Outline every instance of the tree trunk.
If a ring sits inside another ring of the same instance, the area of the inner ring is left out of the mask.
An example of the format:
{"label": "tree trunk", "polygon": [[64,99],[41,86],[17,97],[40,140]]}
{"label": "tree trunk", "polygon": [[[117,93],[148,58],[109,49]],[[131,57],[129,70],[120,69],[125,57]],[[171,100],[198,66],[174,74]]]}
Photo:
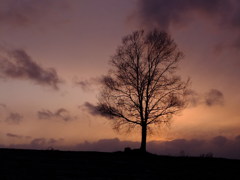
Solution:
{"label": "tree trunk", "polygon": [[147,127],[145,123],[143,123],[142,126],[142,134],[141,145],[140,149],[142,152],[146,152],[146,144],[147,132],[147,128],[145,127]]}

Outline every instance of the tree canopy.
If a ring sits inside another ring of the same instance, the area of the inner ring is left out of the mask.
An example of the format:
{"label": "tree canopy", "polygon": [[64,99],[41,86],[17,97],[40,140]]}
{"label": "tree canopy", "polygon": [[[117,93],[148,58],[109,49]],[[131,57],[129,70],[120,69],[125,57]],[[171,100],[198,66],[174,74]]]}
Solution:
{"label": "tree canopy", "polygon": [[176,44],[170,36],[166,32],[155,30],[148,32],[141,30],[126,36],[122,39],[122,43],[117,49],[115,54],[110,61],[111,68],[106,76],[102,80],[103,87],[99,97],[98,110],[112,121],[114,129],[118,130],[125,129],[130,130],[138,126],[140,126],[142,130],[142,135],[141,150],[146,151],[146,146],[147,130],[154,125],[158,126],[164,123],[169,123],[173,115],[183,109],[185,104],[185,94],[190,80],[185,81],[181,80],[180,76],[176,74],[177,67],[180,61],[183,57],[183,53],[179,51]]}

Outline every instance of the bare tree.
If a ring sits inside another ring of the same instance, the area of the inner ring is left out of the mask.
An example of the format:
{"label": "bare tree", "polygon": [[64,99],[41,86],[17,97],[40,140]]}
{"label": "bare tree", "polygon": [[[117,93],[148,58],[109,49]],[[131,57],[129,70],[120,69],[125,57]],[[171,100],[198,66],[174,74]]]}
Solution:
{"label": "bare tree", "polygon": [[146,151],[146,142],[148,129],[155,125],[161,125],[169,122],[173,115],[183,109],[185,100],[184,96],[189,80],[183,82],[180,77],[175,74],[178,63],[183,58],[183,53],[179,51],[176,44],[167,33],[161,31],[155,30],[147,33],[143,31],[137,31],[123,38],[122,43],[118,48],[115,55],[110,59],[111,68],[108,75],[104,76],[102,82],[103,88],[99,97],[98,110],[105,116],[112,120],[114,129],[119,130],[126,127],[128,131],[140,125],[142,133],[141,145],[140,149],[144,152]]}

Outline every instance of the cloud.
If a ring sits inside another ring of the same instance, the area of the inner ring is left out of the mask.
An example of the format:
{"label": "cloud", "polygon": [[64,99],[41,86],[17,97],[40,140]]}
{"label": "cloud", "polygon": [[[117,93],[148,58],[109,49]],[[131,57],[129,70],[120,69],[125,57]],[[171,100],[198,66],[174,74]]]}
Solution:
{"label": "cloud", "polygon": [[12,144],[7,147],[8,148],[25,149],[46,149],[51,148],[51,149],[55,146],[59,146],[57,145],[61,143],[65,140],[61,138],[59,139],[49,138],[51,139],[43,138],[36,138],[32,140],[31,141],[30,143],[22,144]]}
{"label": "cloud", "polygon": [[192,90],[188,90],[185,95],[186,99],[188,103],[188,107],[195,107],[200,104],[200,96],[196,91]]}
{"label": "cloud", "polygon": [[69,148],[73,150],[84,151],[93,151],[108,152],[112,152],[117,151],[124,150],[125,146],[126,147],[138,148],[139,146],[139,142],[125,141],[121,141],[117,138],[112,138],[114,139],[102,139],[96,142],[90,142],[86,141],[83,143],[78,144],[73,147]]}
{"label": "cloud", "polygon": [[224,105],[224,95],[220,90],[214,89],[212,89],[207,92],[208,93],[201,94],[193,90],[189,90],[186,94],[186,98],[188,102],[188,107],[197,107],[197,106],[202,104],[208,106],[208,107],[220,105]]}
{"label": "cloud", "polygon": [[6,122],[10,124],[18,124],[23,120],[23,116],[21,114],[12,112],[10,113],[9,114],[6,118],[5,121]]}
{"label": "cloud", "polygon": [[216,136],[218,137],[214,137],[212,140],[212,143],[217,146],[221,147],[225,145],[227,143],[228,139],[226,137],[222,136]]}
{"label": "cloud", "polygon": [[83,91],[87,92],[92,91],[92,84],[87,80],[79,80],[77,81],[78,80],[74,81],[74,84],[80,87]]}
{"label": "cloud", "polygon": [[58,76],[58,75],[55,69],[51,68],[45,69],[35,62],[32,59],[24,50],[17,49],[9,51],[1,49],[0,54],[0,75],[1,75],[6,78],[17,79],[24,79],[29,80],[35,83],[40,85],[49,86],[55,89],[58,89],[58,85],[62,82]]}
{"label": "cloud", "polygon": [[60,119],[66,121],[68,121],[76,119],[77,117],[70,115],[70,112],[67,110],[63,108],[61,108],[59,109],[54,112],[50,111],[51,110],[46,110],[38,111],[37,114],[39,119]]}
{"label": "cloud", "polygon": [[224,103],[224,96],[222,92],[216,89],[212,89],[206,94],[205,99],[205,104],[208,106],[219,105],[223,105]]}
{"label": "cloud", "polygon": [[150,26],[157,26],[163,29],[168,29],[171,24],[185,24],[189,22],[187,21],[193,20],[193,14],[197,14],[201,16],[213,19],[221,20],[223,24],[223,22],[227,19],[232,21],[232,24],[236,24],[235,18],[240,14],[237,12],[239,4],[237,1],[221,0],[191,0],[193,1],[185,0],[170,0],[172,1],[166,0],[138,0],[138,7],[137,16],[139,17],[143,24]]}
{"label": "cloud", "polygon": [[23,115],[20,114],[16,112],[12,112],[11,109],[10,111],[6,104],[1,104],[0,102],[0,111],[1,119],[3,119],[3,122],[10,124],[20,124],[23,120]]}
{"label": "cloud", "polygon": [[80,80],[76,77],[73,78],[73,83],[79,87],[84,91],[87,92],[91,92],[95,90],[94,86],[95,86],[99,85],[101,80],[98,78],[91,78],[83,80]]}
{"label": "cloud", "polygon": [[10,133],[7,133],[6,136],[12,138],[14,138],[21,139],[23,136]]}
{"label": "cloud", "polygon": [[0,0],[1,5],[0,8],[0,22],[1,26],[5,25],[17,27],[20,26],[25,26],[30,25],[36,23],[40,21],[49,21],[49,20],[51,16],[55,17],[60,14],[68,8],[68,4],[66,0],[60,0],[56,1],[48,0],[25,0],[21,1],[17,0]]}
{"label": "cloud", "polygon": [[23,138],[27,139],[31,139],[31,136],[27,136],[19,135],[11,133],[6,133],[6,136],[10,138],[22,139]]}
{"label": "cloud", "polygon": [[0,107],[5,109],[7,107],[6,104],[0,103]]}
{"label": "cloud", "polygon": [[65,140],[62,138],[56,139],[52,138],[48,139],[44,138],[36,138],[32,140],[30,144],[30,147],[33,148],[45,148],[51,146],[57,145],[57,144],[62,142]]}
{"label": "cloud", "polygon": [[99,110],[98,112],[97,106],[92,104],[93,103],[87,102],[86,101],[83,105],[79,106],[80,109],[84,111],[86,111],[92,115],[95,116],[102,116],[102,114]]}
{"label": "cloud", "polygon": [[233,34],[237,34],[238,38],[234,40],[236,42],[232,42],[232,46],[239,47],[240,37],[240,1],[236,0],[190,0],[192,1],[186,0],[138,0],[136,12],[133,15],[133,19],[135,20],[143,26],[150,29],[155,28],[159,28],[168,31],[171,25],[180,26],[187,26],[191,24],[191,22],[195,21],[199,18],[203,19],[207,22],[209,22],[220,30],[230,30],[235,32],[233,33],[228,33],[228,36],[232,36]]}

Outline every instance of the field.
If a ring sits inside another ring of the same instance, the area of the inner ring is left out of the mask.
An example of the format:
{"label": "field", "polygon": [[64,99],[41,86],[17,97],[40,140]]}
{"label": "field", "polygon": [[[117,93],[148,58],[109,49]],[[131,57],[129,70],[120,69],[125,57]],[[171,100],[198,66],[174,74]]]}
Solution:
{"label": "field", "polygon": [[159,156],[151,154],[142,154],[133,151],[127,152],[116,152],[112,153],[94,152],[75,152],[51,150],[24,150],[4,149],[0,149],[1,172],[0,177],[1,180],[9,180],[22,179],[27,180],[44,179],[71,179],[141,179],[160,179],[164,180],[175,179],[192,179],[196,180],[205,179],[227,179],[231,180],[236,179],[240,179],[240,160],[233,160],[216,158],[192,157],[179,157]]}

